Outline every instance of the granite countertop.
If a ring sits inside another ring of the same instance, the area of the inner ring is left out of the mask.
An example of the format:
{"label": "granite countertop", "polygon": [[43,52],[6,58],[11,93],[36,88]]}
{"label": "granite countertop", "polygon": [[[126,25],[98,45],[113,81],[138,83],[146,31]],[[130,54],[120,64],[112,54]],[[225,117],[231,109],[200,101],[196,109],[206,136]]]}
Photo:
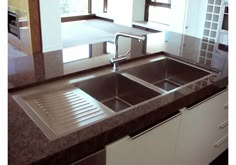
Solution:
{"label": "granite countertop", "polygon": [[[8,148],[9,164],[69,164],[103,148],[108,144],[120,138],[134,133],[140,130],[163,120],[179,112],[178,110],[184,107],[189,106],[218,92],[225,88],[228,84],[228,54],[215,49],[218,43],[213,43],[188,36],[170,32],[167,33],[161,32],[147,35],[146,41],[142,43],[131,39],[120,38],[119,49],[119,54],[125,53],[128,49],[132,49],[129,59],[125,63],[162,54],[184,61],[191,63],[212,71],[217,72],[217,76],[212,79],[207,80],[207,83],[196,84],[189,93],[180,95],[181,91],[172,92],[162,97],[152,99],[144,104],[117,113],[111,117],[90,125],[71,134],[52,141],[49,140],[12,98],[11,93],[18,90],[49,82],[53,82],[69,76],[79,75],[85,72],[92,72],[103,68],[112,67],[109,63],[111,41],[80,46],[32,56],[27,56],[9,60],[8,79],[9,86],[8,131]],[[76,56],[73,60],[71,56]]]}

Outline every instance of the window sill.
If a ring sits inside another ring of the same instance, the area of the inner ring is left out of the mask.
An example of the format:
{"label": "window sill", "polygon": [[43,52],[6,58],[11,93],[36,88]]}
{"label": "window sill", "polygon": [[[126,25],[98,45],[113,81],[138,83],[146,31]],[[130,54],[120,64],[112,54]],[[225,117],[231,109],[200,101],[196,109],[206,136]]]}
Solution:
{"label": "window sill", "polygon": [[61,17],[61,22],[78,21],[79,20],[91,19],[96,18],[96,15],[95,14],[91,14],[87,13],[89,14],[77,15],[65,15]]}
{"label": "window sill", "polygon": [[166,25],[154,22],[146,21],[135,21],[131,24],[134,26],[137,26],[153,30],[158,31],[168,31],[169,29],[169,25]]}
{"label": "window sill", "polygon": [[114,20],[114,16],[108,13],[95,13],[96,15],[96,17],[98,17],[110,20],[114,21],[112,20]]}

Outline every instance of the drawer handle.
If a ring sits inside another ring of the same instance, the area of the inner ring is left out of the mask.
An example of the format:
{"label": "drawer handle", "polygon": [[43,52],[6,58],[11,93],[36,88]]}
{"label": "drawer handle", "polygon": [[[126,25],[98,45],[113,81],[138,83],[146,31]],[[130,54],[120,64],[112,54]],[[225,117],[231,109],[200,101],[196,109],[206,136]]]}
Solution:
{"label": "drawer handle", "polygon": [[131,137],[131,140],[133,140],[145,134],[158,127],[161,125],[162,125],[167,122],[179,116],[180,114],[181,116],[181,113],[177,113],[177,114],[169,118],[154,126],[145,130],[144,131],[133,136],[129,136]]}
{"label": "drawer handle", "polygon": [[225,136],[216,142],[214,146],[217,148],[219,148],[222,144],[228,140],[228,135]]}
{"label": "drawer handle", "polygon": [[[209,97],[210,98],[206,98],[206,99],[195,104],[188,107],[186,108],[189,110],[191,110],[201,104],[206,102],[211,99],[223,93],[228,90],[227,88],[219,92],[214,95]],[[228,104],[226,103],[223,108],[226,110],[228,109]]]}
{"label": "drawer handle", "polygon": [[227,120],[223,122],[219,125],[220,130],[221,129],[222,129],[226,127],[227,125],[228,127],[228,120]]}

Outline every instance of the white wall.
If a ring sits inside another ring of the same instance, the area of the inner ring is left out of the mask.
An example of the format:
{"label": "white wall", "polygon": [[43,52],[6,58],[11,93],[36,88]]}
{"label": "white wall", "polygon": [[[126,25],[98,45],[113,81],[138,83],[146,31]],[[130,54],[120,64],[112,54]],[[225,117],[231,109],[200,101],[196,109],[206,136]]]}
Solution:
{"label": "white wall", "polygon": [[114,22],[115,23],[131,27],[133,21],[143,21],[144,19],[145,4],[145,0],[109,0],[108,5],[108,13],[113,16]]}
{"label": "white wall", "polygon": [[133,0],[133,14],[132,12],[133,16],[132,21],[142,21],[144,20],[145,6],[145,0]]}
{"label": "white wall", "polygon": [[133,11],[132,13],[133,7],[133,0],[117,0],[113,2],[114,7],[113,5],[112,9],[113,7],[114,16],[113,14],[114,18],[114,23],[121,24],[121,25],[130,26],[131,28],[132,24],[132,17]]}
{"label": "white wall", "polygon": [[171,0],[171,17],[170,21],[169,30],[175,32],[179,33],[183,33],[185,18],[186,4],[187,0]]}
{"label": "white wall", "polygon": [[43,52],[47,52],[60,49],[62,48],[61,26],[60,6],[60,0],[40,0],[40,14],[41,24],[42,42]]}

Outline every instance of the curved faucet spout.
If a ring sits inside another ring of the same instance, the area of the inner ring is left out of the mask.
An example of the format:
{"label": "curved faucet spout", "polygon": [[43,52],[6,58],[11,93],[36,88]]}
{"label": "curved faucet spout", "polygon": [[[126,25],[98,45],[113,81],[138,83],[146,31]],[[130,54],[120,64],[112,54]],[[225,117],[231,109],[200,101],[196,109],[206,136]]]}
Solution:
{"label": "curved faucet spout", "polygon": [[113,64],[113,71],[115,71],[119,70],[119,61],[124,60],[124,59],[123,55],[121,59],[119,59],[118,52],[118,40],[120,36],[123,36],[124,37],[136,39],[140,41],[144,41],[145,40],[145,36],[140,36],[132,34],[122,32],[118,32],[115,34],[114,41],[114,55],[112,59],[110,60]]}
{"label": "curved faucet spout", "polygon": [[121,36],[129,38],[138,39],[140,41],[144,41],[145,40],[145,36],[140,36],[132,34],[120,32],[118,32],[115,34],[114,41],[116,44],[118,42],[118,38]]}

